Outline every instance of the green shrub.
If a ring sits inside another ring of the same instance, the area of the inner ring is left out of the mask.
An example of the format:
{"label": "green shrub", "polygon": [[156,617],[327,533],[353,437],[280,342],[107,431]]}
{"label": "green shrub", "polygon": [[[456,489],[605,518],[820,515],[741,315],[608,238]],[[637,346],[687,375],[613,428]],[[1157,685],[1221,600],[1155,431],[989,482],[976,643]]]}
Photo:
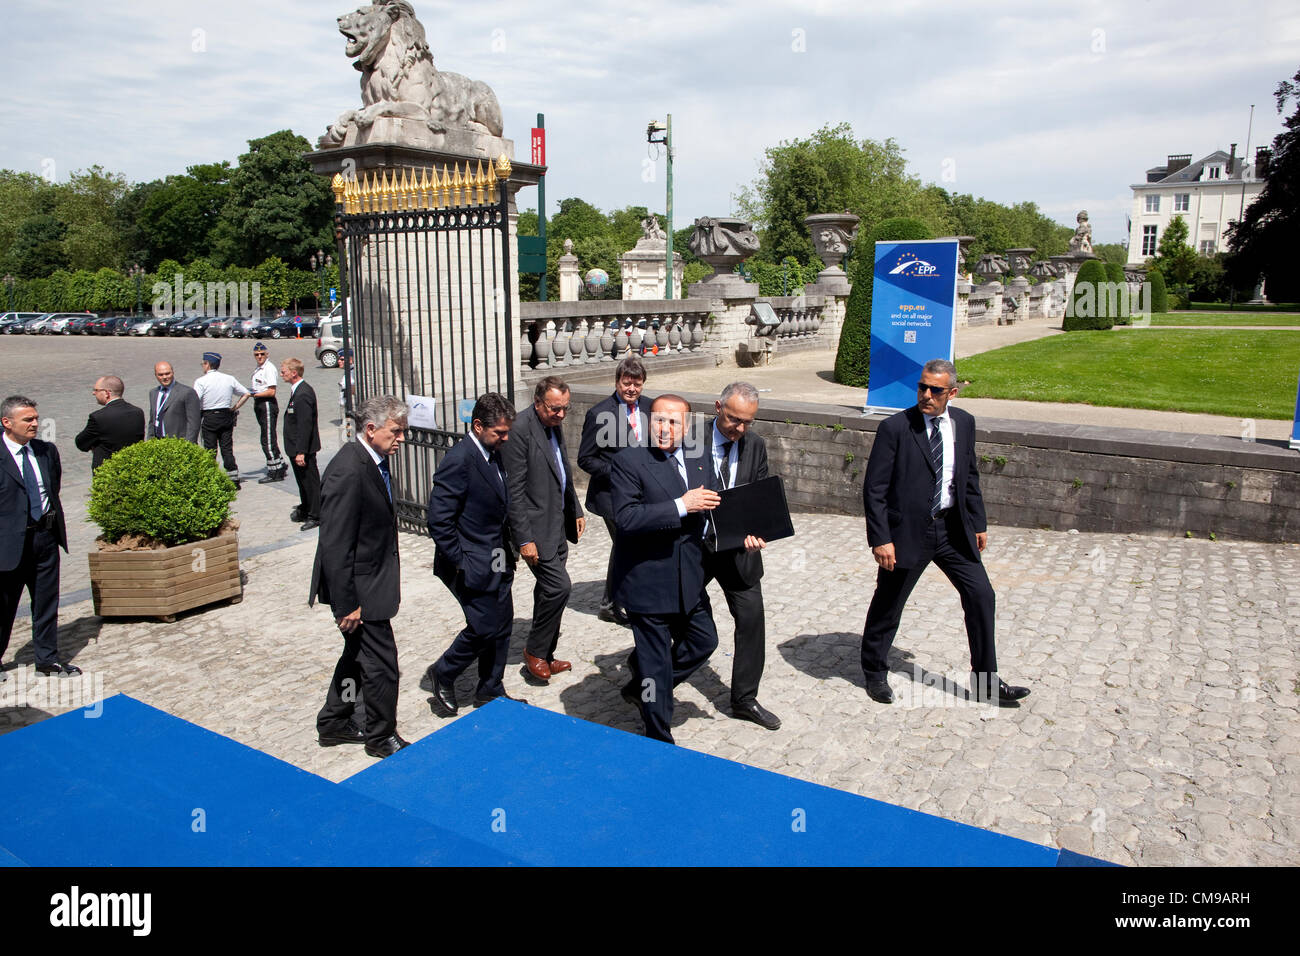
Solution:
{"label": "green shrub", "polygon": [[872,229],[865,239],[859,239],[855,244],[851,268],[852,289],[847,304],[835,364],[835,381],[843,384],[864,388],[868,385],[869,373],[871,306],[875,251],[875,243],[881,241],[901,241],[933,238],[928,227],[918,219],[900,217],[883,220]]}
{"label": "green shrub", "polygon": [[94,472],[88,508],[89,518],[100,527],[106,540],[114,542],[127,535],[151,538],[170,546],[211,537],[228,518],[230,504],[236,496],[236,486],[217,465],[214,454],[182,438],[166,438],[136,443],[115,453]]}
{"label": "green shrub", "polygon": [[1167,313],[1169,309],[1168,294],[1164,279],[1159,269],[1153,266],[1147,270],[1147,279],[1151,284],[1151,313]]}
{"label": "green shrub", "polygon": [[1108,282],[1105,265],[1098,260],[1092,259],[1084,262],[1080,268],[1068,303],[1063,325],[1064,331],[1091,330],[1105,330],[1114,327],[1114,317],[1108,308],[1107,297],[1101,285]]}
{"label": "green shrub", "polygon": [[[1128,287],[1122,263],[1108,262],[1105,265],[1107,281],[1118,285],[1124,289],[1126,294]],[[1130,312],[1133,304],[1126,295],[1119,299],[1119,308],[1113,317],[1115,325],[1127,325],[1131,324]]]}

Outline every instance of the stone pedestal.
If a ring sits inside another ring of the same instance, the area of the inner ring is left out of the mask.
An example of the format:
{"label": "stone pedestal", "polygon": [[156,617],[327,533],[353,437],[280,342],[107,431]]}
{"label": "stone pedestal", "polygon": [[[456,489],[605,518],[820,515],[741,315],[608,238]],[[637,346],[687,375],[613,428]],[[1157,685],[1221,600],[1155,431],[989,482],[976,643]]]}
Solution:
{"label": "stone pedestal", "polygon": [[572,253],[572,241],[565,239],[565,246],[566,252],[558,259],[559,301],[578,301],[581,282],[578,257]]}
{"label": "stone pedestal", "polygon": [[805,287],[805,295],[848,296],[851,287],[848,278],[840,264],[848,252],[850,243],[856,238],[860,217],[846,212],[808,215],[804,220],[814,244],[816,254],[828,266],[818,274],[816,281]]}
{"label": "stone pedestal", "polygon": [[[666,286],[666,242],[658,240],[658,249],[654,248],[654,240],[639,240],[635,248],[618,257],[622,276],[622,298],[627,300],[664,299]],[[680,299],[682,294],[682,283],[684,275],[684,262],[680,253],[673,252],[673,299]]]}

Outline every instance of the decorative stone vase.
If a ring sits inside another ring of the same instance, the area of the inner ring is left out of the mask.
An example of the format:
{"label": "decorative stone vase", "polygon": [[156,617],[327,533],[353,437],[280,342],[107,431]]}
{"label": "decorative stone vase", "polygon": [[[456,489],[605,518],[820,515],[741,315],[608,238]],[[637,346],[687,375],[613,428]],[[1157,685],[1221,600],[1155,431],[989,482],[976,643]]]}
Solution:
{"label": "decorative stone vase", "polygon": [[699,258],[714,268],[714,274],[690,287],[691,297],[713,294],[725,297],[727,292],[736,295],[757,294],[757,285],[746,281],[732,273],[735,266],[756,253],[759,248],[759,239],[748,222],[737,218],[701,217],[695,221],[695,231],[688,242],[688,247]]}
{"label": "decorative stone vase", "polygon": [[90,577],[95,614],[105,617],[118,616],[156,617],[171,623],[179,612],[225,600],[233,604],[243,600],[238,557],[237,534],[232,532],[211,538],[159,550],[101,551],[89,554]]}
{"label": "decorative stone vase", "polygon": [[847,295],[850,290],[850,284],[841,264],[858,232],[860,217],[847,212],[840,213],[825,213],[809,215],[804,220],[814,244],[816,253],[828,267],[820,272],[815,283],[804,291],[812,294],[835,295]]}

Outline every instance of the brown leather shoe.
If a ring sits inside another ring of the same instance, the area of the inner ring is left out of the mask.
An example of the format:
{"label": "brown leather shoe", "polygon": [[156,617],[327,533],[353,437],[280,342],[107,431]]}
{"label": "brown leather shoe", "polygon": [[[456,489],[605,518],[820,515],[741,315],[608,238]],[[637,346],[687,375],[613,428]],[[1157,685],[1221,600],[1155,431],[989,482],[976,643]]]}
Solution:
{"label": "brown leather shoe", "polygon": [[551,659],[548,663],[549,669],[552,675],[572,670],[572,662],[556,659]]}
{"label": "brown leather shoe", "polygon": [[525,665],[528,671],[536,678],[543,681],[548,681],[552,672],[550,667],[546,661],[532,655],[524,651]]}

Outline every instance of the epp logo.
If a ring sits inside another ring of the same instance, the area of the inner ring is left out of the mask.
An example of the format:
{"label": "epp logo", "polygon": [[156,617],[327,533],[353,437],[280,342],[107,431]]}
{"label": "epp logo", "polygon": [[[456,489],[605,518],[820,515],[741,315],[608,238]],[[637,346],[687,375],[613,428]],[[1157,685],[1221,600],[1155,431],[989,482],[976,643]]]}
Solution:
{"label": "epp logo", "polygon": [[888,275],[898,275],[924,277],[937,277],[939,272],[937,267],[908,253],[900,254],[898,265],[889,271]]}

